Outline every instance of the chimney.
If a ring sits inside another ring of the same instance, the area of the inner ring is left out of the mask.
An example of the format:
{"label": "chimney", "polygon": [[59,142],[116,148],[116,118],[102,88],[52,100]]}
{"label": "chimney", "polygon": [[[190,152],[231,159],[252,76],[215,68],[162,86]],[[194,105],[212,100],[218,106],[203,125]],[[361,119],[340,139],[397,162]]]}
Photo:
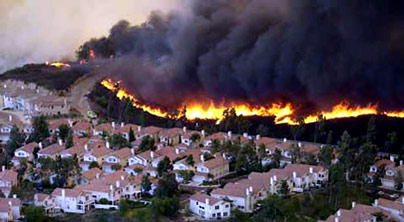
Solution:
{"label": "chimney", "polygon": [[18,195],[14,194],[12,195],[13,199],[16,199],[18,197],[16,196]]}
{"label": "chimney", "polygon": [[9,122],[12,122],[13,120],[13,116],[11,115],[9,115]]}
{"label": "chimney", "polygon": [[226,159],[226,154],[224,153],[222,153],[222,158],[225,159]]}
{"label": "chimney", "polygon": [[62,197],[64,200],[65,196],[65,189],[62,189],[61,192]]}
{"label": "chimney", "polygon": [[61,147],[63,144],[62,140],[60,139],[59,138],[58,143]]}
{"label": "chimney", "polygon": [[96,173],[96,179],[99,179],[100,175],[99,173]]}
{"label": "chimney", "polygon": [[377,207],[378,205],[378,199],[375,199],[374,206]]}
{"label": "chimney", "polygon": [[246,196],[250,196],[250,193],[249,188],[246,188]]}
{"label": "chimney", "polygon": [[352,210],[354,207],[355,209],[356,203],[354,200],[352,203]]}
{"label": "chimney", "polygon": [[106,141],[106,147],[109,148],[110,148],[110,145],[109,141]]}
{"label": "chimney", "polygon": [[339,222],[339,217],[335,217],[335,222]]}
{"label": "chimney", "polygon": [[309,173],[312,174],[313,174],[313,167],[310,167],[309,169]]}
{"label": "chimney", "polygon": [[8,201],[9,208],[10,207],[12,207],[12,201]]}
{"label": "chimney", "polygon": [[399,166],[403,165],[403,160],[400,160],[399,164],[401,165]]}
{"label": "chimney", "polygon": [[249,192],[252,193],[253,193],[253,187],[251,186],[249,186]]}
{"label": "chimney", "polygon": [[284,138],[283,141],[285,144],[287,142],[287,138]]}
{"label": "chimney", "polygon": [[270,184],[273,185],[274,183],[273,177],[271,177],[270,180]]}
{"label": "chimney", "polygon": [[112,193],[113,189],[113,185],[110,185],[110,190]]}
{"label": "chimney", "polygon": [[183,132],[186,133],[187,129],[188,128],[184,126],[183,128]]}
{"label": "chimney", "polygon": [[134,148],[129,149],[131,150],[131,154],[134,155],[135,155],[135,153]]}
{"label": "chimney", "polygon": [[259,140],[260,138],[260,134],[257,134],[256,136],[256,140]]}
{"label": "chimney", "polygon": [[176,147],[175,152],[178,156],[179,152],[179,149],[177,148]]}
{"label": "chimney", "polygon": [[298,147],[301,148],[302,147],[302,143],[300,142],[298,142]]}
{"label": "chimney", "polygon": [[115,122],[110,123],[112,124],[112,128],[115,129]]}
{"label": "chimney", "polygon": [[6,170],[6,166],[4,164],[2,167],[2,172]]}
{"label": "chimney", "polygon": [[124,127],[125,123],[123,122],[121,122],[121,127]]}
{"label": "chimney", "polygon": [[341,211],[339,209],[337,212],[337,217],[340,217],[341,215]]}
{"label": "chimney", "polygon": [[200,160],[203,162],[205,162],[205,159],[203,154],[200,155]]}
{"label": "chimney", "polygon": [[154,159],[154,152],[152,151],[151,150],[150,155],[151,159]]}
{"label": "chimney", "polygon": [[84,148],[87,153],[88,149],[88,144],[85,144],[84,147]]}
{"label": "chimney", "polygon": [[276,183],[277,180],[277,176],[275,175],[274,174],[273,178]]}
{"label": "chimney", "polygon": [[139,126],[138,127],[138,131],[141,131],[141,128],[143,127]]}
{"label": "chimney", "polygon": [[73,125],[73,121],[69,119],[68,122],[69,126],[72,127]]}
{"label": "chimney", "polygon": [[5,84],[4,83],[3,88],[7,88],[7,85]]}
{"label": "chimney", "polygon": [[394,162],[394,156],[390,155],[390,161]]}
{"label": "chimney", "polygon": [[209,199],[207,197],[205,200],[205,204],[208,205],[209,205]]}
{"label": "chimney", "polygon": [[248,133],[243,133],[243,137],[247,138],[248,137]]}
{"label": "chimney", "polygon": [[228,131],[227,135],[228,133],[227,137],[228,135],[228,139],[231,139],[232,135],[232,132],[230,131]]}
{"label": "chimney", "polygon": [[404,206],[404,198],[403,196],[401,201]]}
{"label": "chimney", "polygon": [[296,179],[297,175],[295,171],[293,173],[293,179]]}
{"label": "chimney", "polygon": [[123,181],[125,179],[123,174],[122,176],[121,174],[120,179]]}
{"label": "chimney", "polygon": [[119,188],[120,186],[120,181],[118,181],[120,180],[116,181],[116,187]]}
{"label": "chimney", "polygon": [[39,142],[39,148],[42,149],[43,147],[43,146],[42,142]]}
{"label": "chimney", "polygon": [[201,133],[202,137],[205,137],[205,130],[201,130]]}

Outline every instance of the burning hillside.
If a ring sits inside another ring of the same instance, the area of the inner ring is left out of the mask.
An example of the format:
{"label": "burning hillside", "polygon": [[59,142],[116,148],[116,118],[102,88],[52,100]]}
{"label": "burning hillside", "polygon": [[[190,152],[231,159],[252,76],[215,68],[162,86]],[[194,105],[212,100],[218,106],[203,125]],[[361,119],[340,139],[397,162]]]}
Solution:
{"label": "burning hillside", "polygon": [[[248,104],[235,104],[235,103],[224,105],[223,104],[215,105],[212,100],[198,101],[192,101],[186,102],[175,108],[178,112],[170,112],[166,109],[163,109],[156,106],[151,106],[143,104],[134,95],[129,93],[126,89],[119,87],[119,82],[114,82],[108,78],[100,83],[108,89],[115,92],[117,97],[120,99],[129,99],[135,107],[154,115],[167,118],[178,118],[183,112],[188,120],[205,119],[213,119],[219,122],[224,118],[226,112],[233,108],[237,116],[270,116],[275,117],[275,124],[285,124],[294,125],[299,124],[295,111],[296,109],[289,103],[286,104],[274,103],[264,106],[252,106]],[[334,106],[331,111],[320,111],[313,115],[304,116],[303,119],[304,123],[312,123],[317,121],[320,115],[328,120],[332,119],[354,117],[365,115],[383,115],[391,117],[404,117],[404,111],[400,112],[396,111],[391,112],[385,111],[379,111],[377,105],[359,106],[352,106],[347,102],[342,102]]]}
{"label": "burning hillside", "polygon": [[191,7],[185,12],[160,13],[155,11],[143,25],[132,26],[124,20],[113,26],[108,36],[91,40],[82,45],[78,51],[79,61],[97,60],[105,63],[101,72],[114,73],[110,78],[121,80],[119,90],[112,82],[104,81],[104,85],[117,92],[118,97],[131,99],[135,106],[158,116],[176,116],[185,106],[187,119],[221,119],[225,110],[232,107],[238,115],[274,116],[276,123],[296,124],[299,116],[307,123],[315,122],[320,114],[327,119],[379,114],[394,117],[403,117],[404,91],[404,71],[403,22],[404,8],[401,1],[377,2],[344,0],[340,1],[230,0],[211,0],[203,1],[191,0]]}

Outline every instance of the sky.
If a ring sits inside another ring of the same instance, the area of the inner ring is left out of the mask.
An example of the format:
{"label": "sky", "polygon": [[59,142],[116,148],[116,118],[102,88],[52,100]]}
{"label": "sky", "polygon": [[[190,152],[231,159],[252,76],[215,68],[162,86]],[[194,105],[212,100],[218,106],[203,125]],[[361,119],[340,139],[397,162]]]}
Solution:
{"label": "sky", "polygon": [[8,69],[28,63],[41,63],[47,61],[69,59],[74,58],[74,52],[81,44],[91,38],[106,35],[111,27],[120,20],[126,20],[134,24],[141,24],[153,10],[169,11],[179,9],[181,5],[178,0],[67,0],[0,0],[0,74]]}

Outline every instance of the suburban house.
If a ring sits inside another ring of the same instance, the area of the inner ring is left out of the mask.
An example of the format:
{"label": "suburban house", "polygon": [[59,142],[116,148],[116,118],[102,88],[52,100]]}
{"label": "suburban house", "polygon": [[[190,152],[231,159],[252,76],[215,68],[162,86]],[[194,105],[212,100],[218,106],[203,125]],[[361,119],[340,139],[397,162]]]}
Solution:
{"label": "suburban house", "polygon": [[171,128],[169,129],[168,129],[161,131],[159,135],[160,141],[169,145],[175,145],[180,143],[181,141],[181,136],[184,132],[183,129],[177,128]]}
{"label": "suburban house", "polygon": [[66,158],[73,157],[75,154],[80,162],[83,158],[84,154],[88,152],[89,151],[88,144],[83,144],[77,143],[74,146],[64,150],[61,152],[61,156],[62,158]]}
{"label": "suburban house", "polygon": [[[203,139],[202,133],[201,133],[198,131],[188,131],[185,129],[184,128],[184,133],[181,137],[181,143],[188,145],[186,146],[191,146],[195,144],[193,143],[197,143],[201,140],[200,139]],[[199,136],[197,137],[194,138],[196,139],[192,138],[195,136]],[[199,137],[199,139],[197,138]],[[194,139],[194,141],[192,140]]]}
{"label": "suburban house", "polygon": [[357,204],[354,202],[352,202],[352,207],[350,210],[344,209],[339,209],[335,214],[328,217],[325,221],[328,222],[334,222],[355,221],[361,221],[365,222],[367,221],[371,222],[376,221],[376,217],[375,214],[377,213],[381,213],[385,215],[385,216],[389,216],[389,213],[386,211],[376,207],[361,204]]}
{"label": "suburban house", "polygon": [[[14,166],[19,165],[22,160],[31,161],[35,158],[34,157],[33,153],[35,148],[40,146],[39,144],[35,142],[31,142],[31,143],[25,145],[15,150],[13,159],[12,160]],[[42,147],[42,144],[41,145]]]}
{"label": "suburban house", "polygon": [[38,207],[42,207],[43,208],[45,213],[47,214],[51,214],[54,213],[54,208],[55,204],[54,203],[54,199],[52,199],[51,195],[47,194],[40,193],[36,193],[34,196],[34,205]]}
{"label": "suburban house", "polygon": [[63,144],[61,140],[59,140],[58,143],[53,144],[44,148],[45,149],[40,149],[38,153],[38,158],[47,158],[56,159],[56,156],[60,155],[62,151],[66,150],[65,149],[65,145],[64,147]]}
{"label": "suburban house", "polygon": [[100,124],[94,127],[93,130],[93,135],[96,136],[101,137],[106,135],[103,134],[107,134],[112,135],[116,129],[115,122],[111,122],[113,123],[106,123]]}
{"label": "suburban house", "polygon": [[133,165],[137,164],[142,165],[146,167],[152,164],[152,162],[156,159],[160,157],[161,156],[157,153],[153,151],[148,150],[146,151],[141,153],[130,157],[129,160],[129,165]]}
{"label": "suburban house", "polygon": [[82,136],[83,135],[90,135],[92,127],[92,124],[88,122],[84,121],[79,121],[71,127],[71,131],[72,130],[74,135]]}
{"label": "suburban house", "polygon": [[204,155],[203,154],[199,157],[201,158],[201,162],[197,164],[196,165],[196,174],[193,179],[195,182],[199,182],[202,183],[203,181],[214,180],[220,178],[229,174],[229,163],[225,158],[223,153],[222,155],[218,154],[215,158],[205,161],[204,159]]}
{"label": "suburban house", "polygon": [[205,194],[199,193],[195,194],[190,197],[190,204],[189,208],[194,214],[198,215],[204,219],[209,220],[213,220],[226,218],[230,216],[230,209],[231,211],[230,203],[214,197]]}
{"label": "suburban house", "polygon": [[205,147],[209,147],[212,146],[213,142],[216,141],[220,143],[218,144],[222,144],[229,139],[226,133],[220,132],[216,132],[218,133],[215,133],[206,137],[203,139],[203,143]]}
{"label": "suburban house", "polygon": [[99,179],[102,175],[103,177],[103,171],[101,169],[97,168],[93,168],[89,170],[82,173],[79,183],[81,185],[85,185],[89,184],[91,180],[95,179]]}
{"label": "suburban house", "polygon": [[84,172],[85,171],[89,170],[89,165],[90,167],[91,162],[96,162],[101,166],[103,162],[104,158],[112,152],[112,150],[106,147],[102,144],[101,146],[95,146],[88,152],[83,156],[83,160],[80,164],[80,165]]}
{"label": "suburban house", "polygon": [[90,206],[94,203],[94,201],[91,195],[87,192],[74,189],[58,188],[57,188],[52,192],[51,196],[53,200],[54,198],[54,211],[57,212],[59,211],[67,213],[79,213],[83,214],[90,210]]}
{"label": "suburban house", "polygon": [[139,126],[134,124],[125,124],[121,123],[121,127],[118,129],[116,131],[117,134],[121,134],[125,139],[129,141],[129,134],[131,128],[134,133],[138,131],[139,130]]}
{"label": "suburban house", "polygon": [[127,148],[123,148],[121,149],[120,149],[111,153],[104,158],[104,161],[102,165],[102,169],[103,169],[105,173],[111,173],[115,171],[112,168],[113,165],[118,165],[122,168],[126,166],[128,164],[128,160],[132,153],[131,149]]}
{"label": "suburban house", "polygon": [[17,174],[15,171],[11,170],[6,170],[4,165],[3,167],[2,165],[2,170],[0,173],[0,189],[4,194],[6,197],[10,194],[12,187],[17,185],[18,181]]}
{"label": "suburban house", "polygon": [[0,198],[0,221],[16,221],[21,218],[20,209],[21,211],[22,204],[20,200],[14,196],[13,198]]}
{"label": "suburban house", "polygon": [[368,175],[371,179],[375,176],[380,167],[384,166],[385,173],[381,179],[382,185],[383,187],[387,188],[394,189],[395,185],[394,177],[395,178],[400,172],[404,177],[404,168],[403,161],[400,161],[398,166],[396,167],[395,161],[393,156],[390,156],[390,159],[380,159],[378,160],[370,167]]}
{"label": "suburban house", "polygon": [[151,126],[145,127],[143,128],[139,126],[137,132],[135,132],[135,136],[136,140],[140,140],[144,137],[148,136],[152,138],[156,141],[158,140],[159,133],[162,132],[163,129],[159,127]]}
{"label": "suburban house", "polygon": [[65,98],[54,96],[49,97],[41,97],[33,101],[34,105],[34,111],[35,109],[34,115],[42,115],[46,116],[61,115],[68,114],[70,108],[66,98]]}
{"label": "suburban house", "polygon": [[396,219],[398,221],[404,221],[404,196],[402,196],[396,200],[395,201],[382,198],[376,199],[373,204],[373,206],[381,209],[390,213],[392,218]]}

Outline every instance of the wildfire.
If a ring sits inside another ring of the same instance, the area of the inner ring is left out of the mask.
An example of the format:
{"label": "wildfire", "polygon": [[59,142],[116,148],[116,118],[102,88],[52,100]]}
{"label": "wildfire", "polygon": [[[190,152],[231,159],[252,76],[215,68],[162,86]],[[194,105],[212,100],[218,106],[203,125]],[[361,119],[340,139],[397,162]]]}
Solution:
{"label": "wildfire", "polygon": [[53,62],[55,63],[50,63],[50,67],[51,66],[59,68],[70,68],[71,66],[70,64],[59,62]]}
{"label": "wildfire", "polygon": [[[224,119],[223,114],[226,109],[230,108],[234,108],[236,115],[249,116],[274,116],[276,124],[284,124],[295,125],[299,124],[296,120],[296,116],[294,116],[295,110],[290,103],[285,104],[277,103],[273,103],[269,105],[256,107],[248,104],[241,104],[235,103],[223,105],[216,105],[211,101],[206,102],[196,101],[183,103],[181,107],[186,107],[185,115],[188,120],[205,119],[217,120],[218,124]],[[344,101],[334,106],[331,111],[323,111],[319,112],[315,115],[310,115],[304,118],[304,123],[312,123],[318,121],[318,116],[321,115],[326,119],[332,119],[352,117],[356,117],[364,115],[374,115],[378,114],[393,117],[404,118],[404,111],[400,112],[379,112],[377,104],[370,104],[364,107],[358,106],[351,106],[348,102]],[[161,117],[169,117],[170,113],[157,107],[153,107],[142,104],[138,99],[123,88],[118,87],[119,82],[115,82],[109,79],[105,79],[100,83],[109,90],[116,92],[116,96],[120,99],[128,99],[132,102],[134,107],[141,109],[151,114]],[[173,117],[178,119],[179,115]]]}

